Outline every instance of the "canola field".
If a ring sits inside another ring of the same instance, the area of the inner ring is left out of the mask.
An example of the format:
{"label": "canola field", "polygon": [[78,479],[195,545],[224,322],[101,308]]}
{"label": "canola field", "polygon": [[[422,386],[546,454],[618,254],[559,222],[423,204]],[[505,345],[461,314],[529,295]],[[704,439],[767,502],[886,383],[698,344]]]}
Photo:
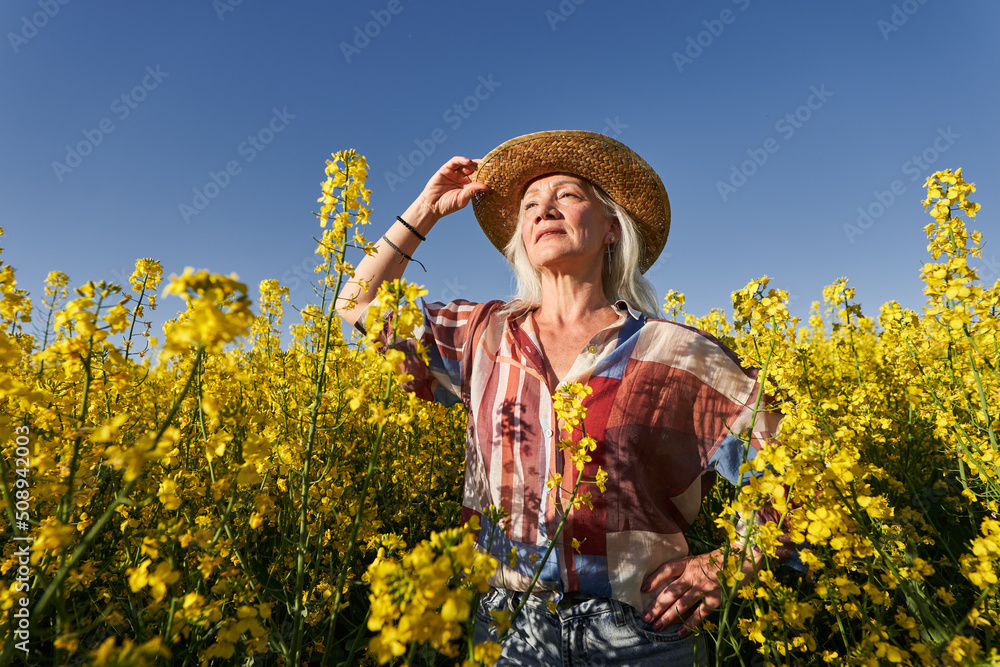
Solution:
{"label": "canola field", "polygon": [[[351,274],[347,249],[366,246],[369,195],[365,158],[348,150],[331,156],[322,188],[316,303],[301,306],[301,319],[282,337],[289,291],[273,280],[263,281],[254,295],[237,278],[190,270],[165,280],[159,262],[140,258],[127,285],[80,283],[53,271],[41,296],[18,289],[14,266],[0,261],[0,664],[70,665],[489,665],[500,647],[472,644],[470,619],[496,563],[472,545],[478,526],[460,524],[465,422],[463,412],[424,402],[402,390],[401,353],[381,348],[377,337],[345,337],[332,303]],[[663,314],[712,333],[763,374],[769,407],[784,413],[779,439],[748,465],[753,479],[742,490],[718,484],[688,536],[694,550],[725,549],[723,605],[703,630],[713,664],[836,665],[959,665],[1000,663],[996,640],[1000,546],[1000,282],[985,286],[973,267],[985,240],[965,225],[980,209],[961,171],[942,170],[927,179],[927,255],[921,273],[927,303],[919,313],[888,302],[876,313],[863,313],[846,278],[827,287],[806,322],[789,316],[787,294],[763,277],[733,293],[733,305],[697,318],[684,312],[683,294],[667,293]],[[584,387],[569,386],[557,402],[576,469],[572,479],[550,481],[572,493],[565,512],[603,492],[603,471],[589,467]],[[393,336],[405,338],[420,321],[420,287],[399,281],[382,287],[380,305],[393,313]],[[144,322],[164,294],[181,298],[185,309],[158,333]],[[767,553],[763,567],[750,577],[738,570],[739,551],[752,546]],[[783,534],[796,545],[797,568],[778,563],[773,556]],[[782,524],[752,522],[753,512],[767,505],[781,512]],[[512,622],[507,615],[494,619],[503,632]]]}

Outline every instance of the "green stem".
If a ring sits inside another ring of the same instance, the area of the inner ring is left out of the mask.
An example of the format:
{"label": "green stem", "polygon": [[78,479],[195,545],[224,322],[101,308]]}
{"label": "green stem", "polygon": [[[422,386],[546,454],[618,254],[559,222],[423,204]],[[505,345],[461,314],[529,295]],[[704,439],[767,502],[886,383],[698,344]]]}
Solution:
{"label": "green stem", "polygon": [[[757,393],[751,413],[751,431],[746,435],[741,437],[743,444],[742,462],[740,468],[747,463],[747,459],[751,446],[752,431],[764,400],[764,385],[774,352],[776,342],[772,339],[763,365],[758,374]],[[720,613],[720,618],[715,638],[715,651],[717,664],[721,664],[722,654],[721,650],[723,638],[728,635],[735,636],[735,633],[727,633],[723,630],[728,626],[729,618],[740,582],[735,580],[733,585],[725,597]],[[731,545],[727,544],[720,549],[723,561],[723,567],[732,550]],[[746,537],[740,551],[741,562],[745,562],[746,551],[749,545]],[[736,484],[741,484],[743,473],[739,472],[740,479],[736,480]],[[755,521],[754,517],[749,517],[750,521]],[[750,532],[748,524],[747,538]],[[734,489],[734,493],[738,493],[738,489]],[[776,324],[773,318],[771,324]],[[742,602],[739,609],[743,608]]]}
{"label": "green stem", "polygon": [[[364,512],[364,507],[367,491],[374,474],[383,439],[385,423],[379,425],[375,441],[370,455],[366,472],[358,498],[358,509],[355,516],[348,542],[336,581],[334,603],[329,635],[331,641],[334,637],[335,631],[351,556],[355,547],[360,526]],[[391,378],[387,378],[386,391],[383,401],[388,402],[392,386]]]}
{"label": "green stem", "polygon": [[[127,496],[140,478],[137,476],[126,483],[101,516],[89,529],[80,543],[67,561],[63,562],[52,581],[48,584],[41,598],[33,610],[33,618],[39,618],[51,602],[54,595],[61,590],[62,585],[72,568],[76,566],[89,551],[91,546],[113,515],[118,506],[131,502]],[[167,417],[153,439],[151,449],[155,448],[176,415],[192,383],[194,376],[194,369],[189,376],[186,385],[174,403]],[[204,348],[199,348],[197,352],[195,367],[204,353]]]}
{"label": "green stem", "polygon": [[75,477],[78,467],[79,451],[83,436],[83,430],[89,410],[89,397],[92,378],[93,336],[88,340],[88,350],[84,365],[84,382],[82,392],[81,403],[77,420],[77,434],[74,439],[68,474],[66,483],[67,489],[60,502],[58,519],[64,524],[68,522],[72,512]]}
{"label": "green stem", "polygon": [[[308,494],[310,483],[310,468],[318,427],[319,414],[322,403],[326,366],[330,348],[330,340],[336,315],[336,310],[333,303],[326,314],[322,351],[316,367],[315,386],[310,414],[310,422],[306,442],[300,489],[300,505],[298,527],[298,544],[296,566],[295,600],[293,610],[294,629],[290,660],[292,665],[298,665],[301,660],[302,642],[305,618],[302,596],[305,580],[305,559],[308,537],[307,517],[308,509]],[[346,228],[336,263],[342,265],[346,252]],[[345,276],[341,269],[338,273],[334,294],[339,294]],[[322,299],[325,306],[328,283],[325,279]],[[332,268],[328,260],[326,273],[328,277]],[[339,607],[335,606],[333,624]],[[339,585],[337,591],[338,600],[341,593]]]}
{"label": "green stem", "polygon": [[990,417],[990,409],[983,385],[982,379],[979,374],[975,358],[970,351],[970,365],[975,381],[981,408],[986,425],[985,429],[989,436],[991,447],[994,451],[998,451],[998,444],[996,434],[992,427],[992,423]]}
{"label": "green stem", "polygon": [[[553,536],[549,539],[547,548],[521,600],[511,616],[510,622],[511,628],[508,633],[513,629],[513,624],[527,602],[534,588],[549,557],[559,540],[560,536],[572,510],[572,505],[583,479],[582,468],[578,473],[572,492],[567,503],[567,508],[562,517]],[[507,634],[500,641],[506,639]]]}
{"label": "green stem", "polygon": [[144,278],[142,288],[138,297],[136,305],[133,309],[132,314],[132,318],[128,335],[126,339],[125,349],[125,353],[124,357],[126,362],[128,361],[130,354],[134,328],[137,317],[137,313],[142,303],[142,299],[145,293],[146,287],[146,279]]}

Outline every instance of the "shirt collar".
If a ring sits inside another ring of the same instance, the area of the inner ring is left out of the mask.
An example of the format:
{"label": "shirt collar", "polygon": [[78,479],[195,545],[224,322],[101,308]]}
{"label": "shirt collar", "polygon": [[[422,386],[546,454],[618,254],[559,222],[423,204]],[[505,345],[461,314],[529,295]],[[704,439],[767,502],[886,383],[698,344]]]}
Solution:
{"label": "shirt collar", "polygon": [[[612,304],[619,316],[619,321],[610,326],[616,329],[624,325],[629,322],[642,322],[644,318],[643,314],[636,310],[623,299],[620,299]],[[522,335],[519,321],[526,316],[528,311],[521,311],[508,314],[505,319],[505,323],[508,331],[513,335],[518,336]]]}
{"label": "shirt collar", "polygon": [[642,318],[642,314],[638,311],[634,309],[623,299],[619,299],[614,305],[619,314],[623,317],[627,314],[631,319],[638,320]]}

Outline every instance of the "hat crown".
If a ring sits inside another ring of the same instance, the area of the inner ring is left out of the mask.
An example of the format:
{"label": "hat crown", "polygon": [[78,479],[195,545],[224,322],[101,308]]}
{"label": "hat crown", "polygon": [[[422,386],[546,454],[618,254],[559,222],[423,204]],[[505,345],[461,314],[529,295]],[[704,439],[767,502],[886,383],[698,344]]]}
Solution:
{"label": "hat crown", "polygon": [[472,179],[489,185],[490,190],[478,194],[472,202],[477,219],[491,243],[502,252],[515,231],[520,201],[527,183],[549,173],[564,172],[579,176],[598,186],[627,211],[637,221],[643,246],[639,269],[644,272],[653,264],[665,245],[670,223],[670,208],[666,191],[658,175],[644,160],[628,147],[612,138],[593,132],[573,130],[559,130],[533,133],[514,138],[497,147],[481,161]]}

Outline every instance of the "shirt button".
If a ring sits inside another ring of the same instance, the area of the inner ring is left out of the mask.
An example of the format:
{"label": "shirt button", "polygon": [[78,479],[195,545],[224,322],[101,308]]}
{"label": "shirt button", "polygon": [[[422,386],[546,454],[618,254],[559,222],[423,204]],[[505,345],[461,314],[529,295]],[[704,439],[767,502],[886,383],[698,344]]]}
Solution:
{"label": "shirt button", "polygon": [[591,354],[596,354],[597,350],[596,346],[592,345],[591,344],[588,348],[588,352]]}
{"label": "shirt button", "polygon": [[553,430],[549,428],[548,427],[545,431],[546,436],[550,438],[553,436]]}

